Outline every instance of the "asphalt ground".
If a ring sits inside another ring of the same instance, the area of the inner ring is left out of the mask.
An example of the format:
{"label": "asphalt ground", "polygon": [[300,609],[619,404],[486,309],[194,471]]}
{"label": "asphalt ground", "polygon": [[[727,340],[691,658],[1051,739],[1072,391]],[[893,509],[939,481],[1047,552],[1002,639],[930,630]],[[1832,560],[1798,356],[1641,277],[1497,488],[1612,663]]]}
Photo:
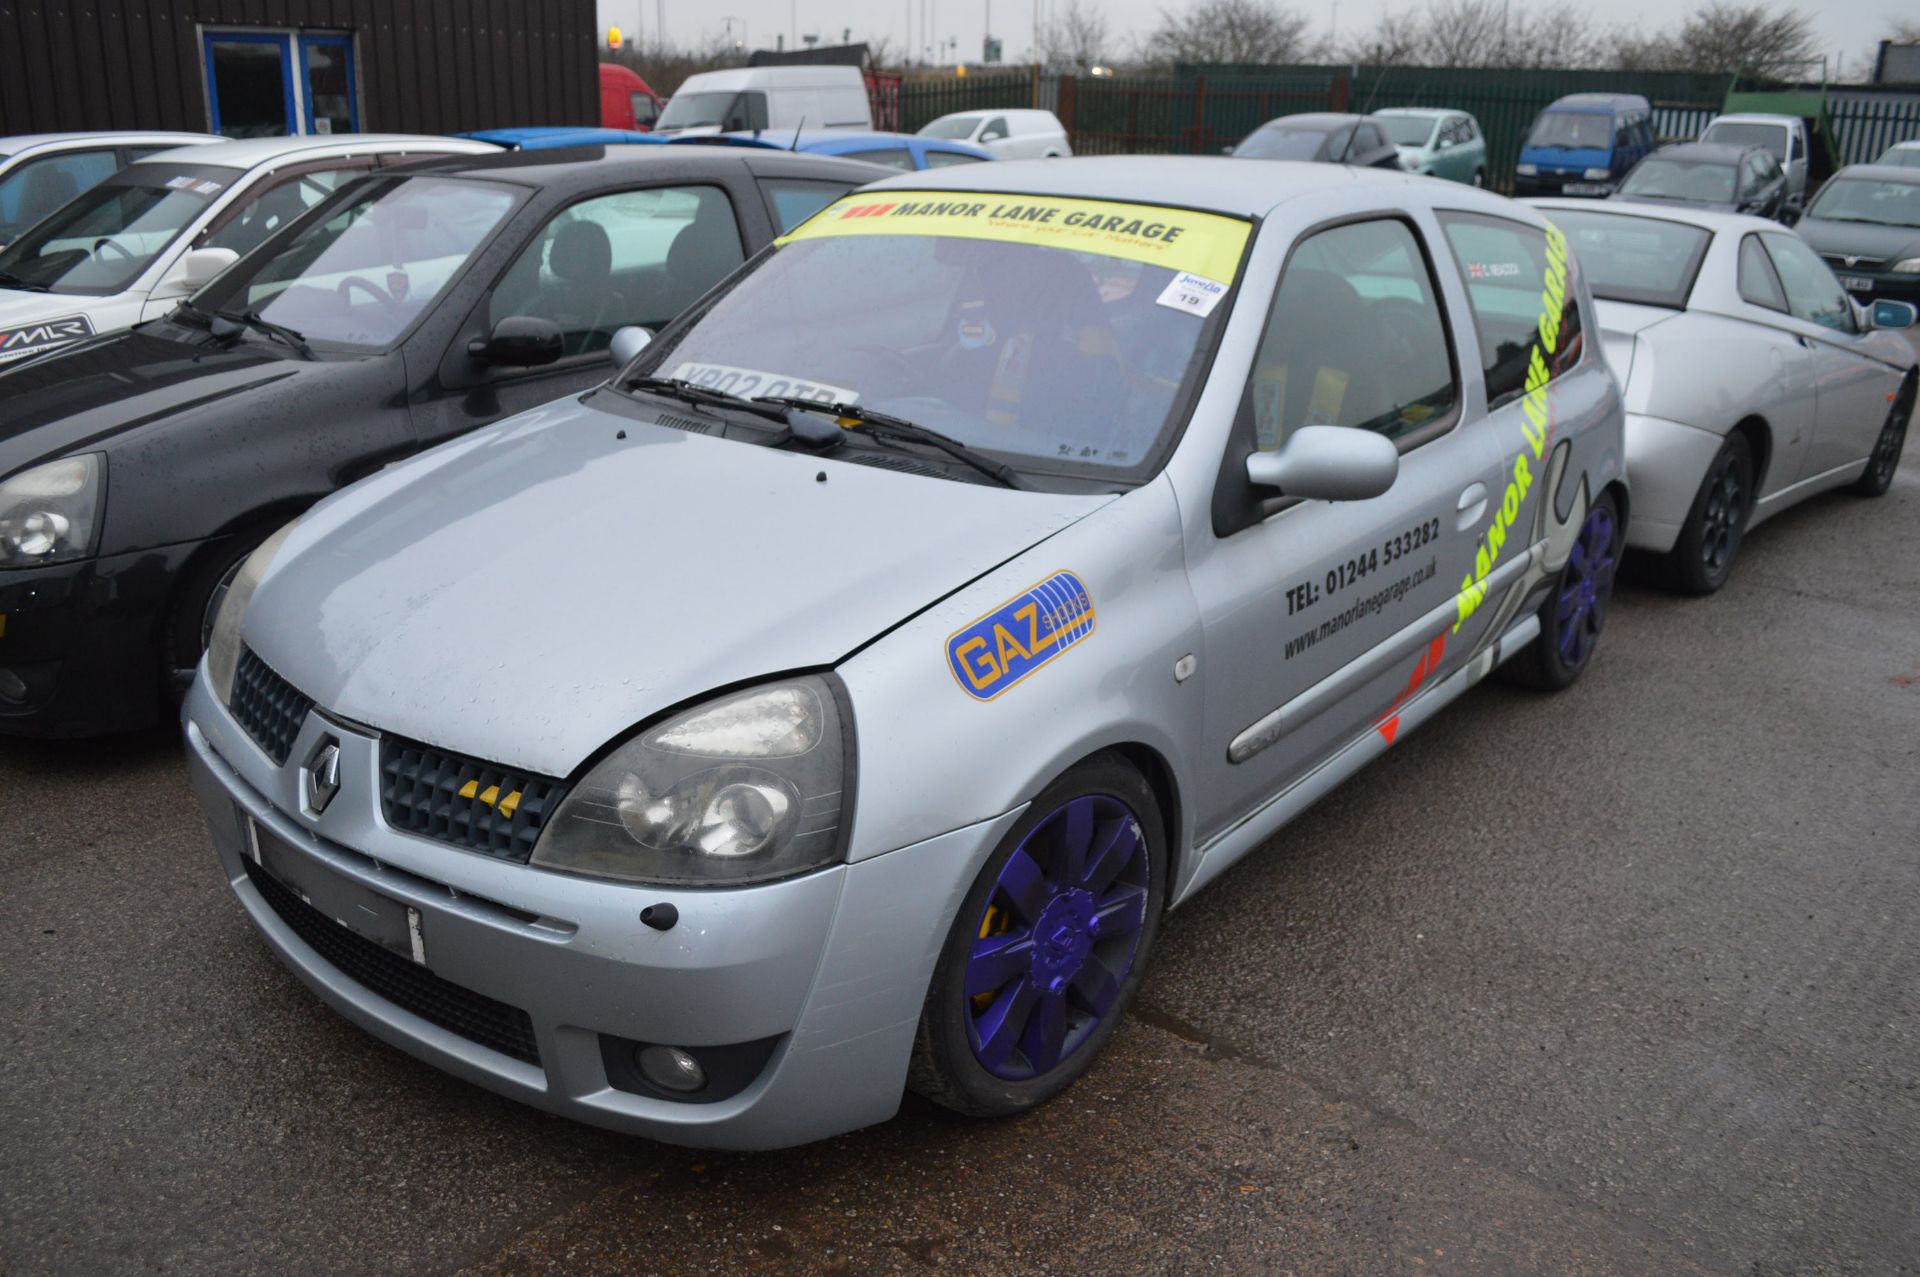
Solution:
{"label": "asphalt ground", "polygon": [[1547,698],[1489,683],[1447,710],[1170,918],[1140,1003],[1089,1077],[1059,1101],[1018,1121],[966,1122],[910,1097],[892,1123],[784,1154],[706,1156],[569,1125],[451,1079],[357,1032],[306,993],[255,938],[212,861],[171,732],[90,745],[0,744],[0,1273],[354,1273],[1138,1272],[1791,1274],[1920,1272],[1920,447],[1883,501],[1829,495],[1754,531],[1730,586],[1711,600],[1681,600],[1623,583],[1595,664],[1569,693]]}

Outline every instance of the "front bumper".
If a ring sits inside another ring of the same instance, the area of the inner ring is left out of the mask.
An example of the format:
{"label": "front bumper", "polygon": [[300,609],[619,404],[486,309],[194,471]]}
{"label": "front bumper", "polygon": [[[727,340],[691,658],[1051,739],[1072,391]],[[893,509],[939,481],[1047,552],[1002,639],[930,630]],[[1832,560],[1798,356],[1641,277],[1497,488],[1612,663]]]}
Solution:
{"label": "front bumper", "polygon": [[[394,830],[380,817],[378,737],[310,713],[284,767],[276,767],[214,699],[202,677],[189,695],[184,719],[191,771],[223,871],[250,918],[282,961],[326,1003],[376,1037],[460,1077],[534,1106],[592,1124],[698,1148],[767,1149],[808,1142],[889,1118],[898,1108],[922,1003],[947,929],[976,871],[1018,811],[898,851],[781,882],[733,889],[656,888],[592,880],[502,861]],[[525,1014],[538,1060],[520,1059],[414,1012],[323,955],[262,892],[247,864],[249,819],[306,863],[302,872],[330,874],[416,911],[426,968],[436,980]],[[751,1080],[728,1097],[700,1104],[633,1092],[609,1065],[609,1040],[700,1049],[773,1040]],[[341,790],[322,814],[309,815],[301,796],[301,766],[326,736],[341,745]],[[664,933],[639,922],[643,907],[674,904],[680,921]]]}
{"label": "front bumper", "polygon": [[111,557],[0,572],[0,735],[53,737],[94,735],[151,725],[159,719],[162,687],[159,667],[160,631],[172,586],[199,546],[189,543]]}
{"label": "front bumper", "polygon": [[1629,486],[1633,496],[1633,516],[1627,529],[1627,546],[1658,553],[1671,551],[1709,467],[1724,441],[1724,436],[1692,425],[1629,412],[1625,420],[1625,447]]}

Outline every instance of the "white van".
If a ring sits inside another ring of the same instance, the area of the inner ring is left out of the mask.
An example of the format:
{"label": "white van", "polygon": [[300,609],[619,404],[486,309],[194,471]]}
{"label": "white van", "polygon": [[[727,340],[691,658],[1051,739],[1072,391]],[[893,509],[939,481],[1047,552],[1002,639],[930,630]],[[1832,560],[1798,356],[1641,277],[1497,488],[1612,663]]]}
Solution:
{"label": "white van", "polygon": [[1041,158],[1072,155],[1072,150],[1062,123],[1051,111],[1039,109],[1003,109],[958,112],[939,117],[919,130],[920,136],[969,143],[986,149],[1001,159]]}
{"label": "white van", "polygon": [[861,69],[851,66],[764,66],[706,72],[689,76],[672,96],[652,130],[657,136],[692,135],[763,130],[832,129],[872,130],[873,124],[868,93]]}

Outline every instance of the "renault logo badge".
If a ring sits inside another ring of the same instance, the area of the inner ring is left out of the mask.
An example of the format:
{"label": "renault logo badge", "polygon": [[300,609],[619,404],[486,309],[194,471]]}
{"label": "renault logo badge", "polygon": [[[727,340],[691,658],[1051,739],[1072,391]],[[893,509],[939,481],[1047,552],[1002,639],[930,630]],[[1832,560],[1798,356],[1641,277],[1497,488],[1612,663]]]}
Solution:
{"label": "renault logo badge", "polygon": [[308,812],[316,816],[324,812],[340,789],[340,746],[332,737],[325,737],[313,753],[303,772],[303,795]]}

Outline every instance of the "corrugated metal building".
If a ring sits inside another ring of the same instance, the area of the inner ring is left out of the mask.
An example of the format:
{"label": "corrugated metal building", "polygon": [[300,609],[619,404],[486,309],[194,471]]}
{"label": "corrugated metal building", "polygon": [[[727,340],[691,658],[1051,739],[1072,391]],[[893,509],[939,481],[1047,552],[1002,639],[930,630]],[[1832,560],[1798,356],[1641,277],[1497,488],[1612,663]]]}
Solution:
{"label": "corrugated metal building", "polygon": [[595,0],[0,0],[0,134],[137,127],[214,131],[240,136],[357,131],[445,133],[508,125],[598,123]]}

